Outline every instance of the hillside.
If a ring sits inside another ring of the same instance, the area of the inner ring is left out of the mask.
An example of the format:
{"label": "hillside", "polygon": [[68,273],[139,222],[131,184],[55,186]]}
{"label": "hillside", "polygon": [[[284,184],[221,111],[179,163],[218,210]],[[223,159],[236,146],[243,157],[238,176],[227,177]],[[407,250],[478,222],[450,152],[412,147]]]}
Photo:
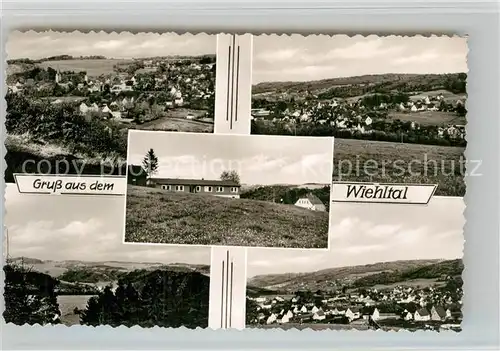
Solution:
{"label": "hillside", "polygon": [[168,193],[159,189],[129,186],[127,196],[125,241],[130,242],[142,242],[172,244],[211,245],[220,245],[266,247],[313,248],[326,248],[328,243],[328,213],[311,211],[294,206],[247,199],[231,199],[208,195],[183,193]]}
{"label": "hillside", "polygon": [[[421,90],[436,90],[440,89],[455,90],[455,92],[459,92],[466,86],[462,84],[456,84],[457,81],[463,81],[463,77],[464,73],[456,73],[454,74],[387,74],[334,78],[304,82],[265,82],[254,85],[252,88],[252,94],[260,94],[278,91],[299,92],[321,93],[327,91],[332,88],[348,88],[351,92],[350,96],[361,95],[371,90],[387,91],[394,90],[410,91]],[[353,86],[359,86],[355,90]]]}
{"label": "hillside", "polygon": [[310,290],[323,289],[332,282],[339,281],[354,287],[366,287],[378,284],[400,282],[415,279],[431,279],[440,278],[444,275],[455,276],[461,274],[463,267],[461,260],[436,260],[417,260],[386,262],[382,262],[366,265],[333,268],[321,270],[315,272],[301,273],[293,273],[262,275],[253,277],[248,280],[248,285],[251,286],[271,290],[297,290],[302,286],[306,286]]}

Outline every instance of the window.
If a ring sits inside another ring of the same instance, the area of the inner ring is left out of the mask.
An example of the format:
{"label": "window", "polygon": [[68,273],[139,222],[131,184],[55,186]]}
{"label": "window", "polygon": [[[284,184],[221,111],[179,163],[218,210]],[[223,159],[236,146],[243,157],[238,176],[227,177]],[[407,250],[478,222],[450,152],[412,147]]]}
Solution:
{"label": "window", "polygon": [[169,185],[163,185],[160,187],[164,190],[171,190],[171,186]]}
{"label": "window", "polygon": [[184,191],[184,186],[182,185],[177,185],[176,187],[176,191]]}
{"label": "window", "polygon": [[200,192],[201,190],[201,186],[196,186],[195,190],[196,192]]}
{"label": "window", "polygon": [[211,186],[205,186],[205,187],[204,191],[207,192],[212,192],[213,191]]}
{"label": "window", "polygon": [[230,191],[234,193],[237,193],[238,192],[238,188],[236,187],[231,187]]}
{"label": "window", "polygon": [[219,192],[223,192],[224,190],[224,188],[220,186],[218,187],[217,187],[216,191]]}

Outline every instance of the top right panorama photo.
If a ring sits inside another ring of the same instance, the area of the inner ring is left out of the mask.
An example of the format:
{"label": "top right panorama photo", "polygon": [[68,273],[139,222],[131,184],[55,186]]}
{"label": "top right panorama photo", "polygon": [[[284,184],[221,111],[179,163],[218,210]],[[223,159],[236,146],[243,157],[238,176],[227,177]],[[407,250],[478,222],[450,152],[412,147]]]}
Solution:
{"label": "top right panorama photo", "polygon": [[262,35],[253,38],[251,134],[311,136],[335,136],[333,181],[345,181],[430,184],[438,184],[435,196],[465,196],[465,171],[472,172],[475,166],[465,159],[466,138],[465,134],[467,89],[467,39],[463,37],[437,36],[352,36],[342,35],[292,36]]}

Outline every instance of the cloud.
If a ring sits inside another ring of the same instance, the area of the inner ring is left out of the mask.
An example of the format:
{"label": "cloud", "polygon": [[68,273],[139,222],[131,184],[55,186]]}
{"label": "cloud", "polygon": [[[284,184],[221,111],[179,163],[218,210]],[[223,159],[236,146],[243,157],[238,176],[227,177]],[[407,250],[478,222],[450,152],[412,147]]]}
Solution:
{"label": "cloud", "polygon": [[356,42],[346,47],[333,49],[326,54],[326,57],[329,59],[341,58],[342,59],[359,59],[393,55],[399,53],[405,48],[401,46],[394,46],[384,47],[384,42],[382,38],[369,40]]}
{"label": "cloud", "polygon": [[259,53],[256,57],[257,60],[269,61],[270,62],[286,61],[297,56],[299,54],[299,50],[297,49],[280,49],[282,50],[271,51],[267,51]]}
{"label": "cloud", "polygon": [[419,63],[417,64],[427,63],[439,58],[443,55],[439,55],[436,51],[432,50],[431,51],[423,52],[412,56],[395,58],[392,62],[397,65],[403,65],[412,64]]}

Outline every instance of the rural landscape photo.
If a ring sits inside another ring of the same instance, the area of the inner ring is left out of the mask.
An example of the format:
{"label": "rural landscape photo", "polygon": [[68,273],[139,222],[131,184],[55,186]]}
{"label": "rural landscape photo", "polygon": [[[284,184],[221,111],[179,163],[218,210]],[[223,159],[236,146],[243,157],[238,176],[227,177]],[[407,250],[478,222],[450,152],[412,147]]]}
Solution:
{"label": "rural landscape photo", "polygon": [[169,247],[126,245],[122,243],[124,197],[80,196],[51,196],[19,194],[15,185],[8,184],[6,190],[6,205],[9,210],[6,216],[6,263],[3,268],[5,276],[4,294],[5,308],[3,315],[6,323],[40,325],[52,324],[97,326],[102,325],[118,326],[171,327],[208,328],[210,249],[197,247]]}
{"label": "rural landscape photo", "polygon": [[299,328],[350,330],[435,330],[461,330],[463,289],[462,272],[463,230],[465,205],[462,198],[454,197],[434,197],[427,206],[414,205],[362,204],[332,203],[331,241],[329,250],[324,252],[302,251],[269,251],[254,249],[248,250],[246,322],[246,328]]}
{"label": "rural landscape photo", "polygon": [[124,32],[120,33],[40,32],[11,32],[7,45],[8,56],[6,77],[7,93],[6,131],[7,165],[6,182],[14,182],[12,174],[16,172],[110,174],[126,175],[127,129],[135,129],[213,133],[214,117],[215,65],[216,35],[197,35],[168,33],[164,34],[145,33],[135,34]]}
{"label": "rural landscape photo", "polygon": [[139,131],[129,131],[128,157],[127,161],[129,165],[125,223],[125,242],[186,245],[207,245],[323,249],[328,248],[329,207],[333,152],[333,138],[302,138],[275,136],[225,135]]}
{"label": "rural landscape photo", "polygon": [[467,38],[442,36],[423,37],[419,36],[331,36],[321,35],[304,37],[300,35],[282,36],[269,35],[254,37],[252,104],[252,134],[312,136],[335,136],[335,167],[334,180],[347,181],[438,184],[437,195],[450,196],[465,196],[465,160],[463,155],[466,147],[465,129],[466,121]]}

